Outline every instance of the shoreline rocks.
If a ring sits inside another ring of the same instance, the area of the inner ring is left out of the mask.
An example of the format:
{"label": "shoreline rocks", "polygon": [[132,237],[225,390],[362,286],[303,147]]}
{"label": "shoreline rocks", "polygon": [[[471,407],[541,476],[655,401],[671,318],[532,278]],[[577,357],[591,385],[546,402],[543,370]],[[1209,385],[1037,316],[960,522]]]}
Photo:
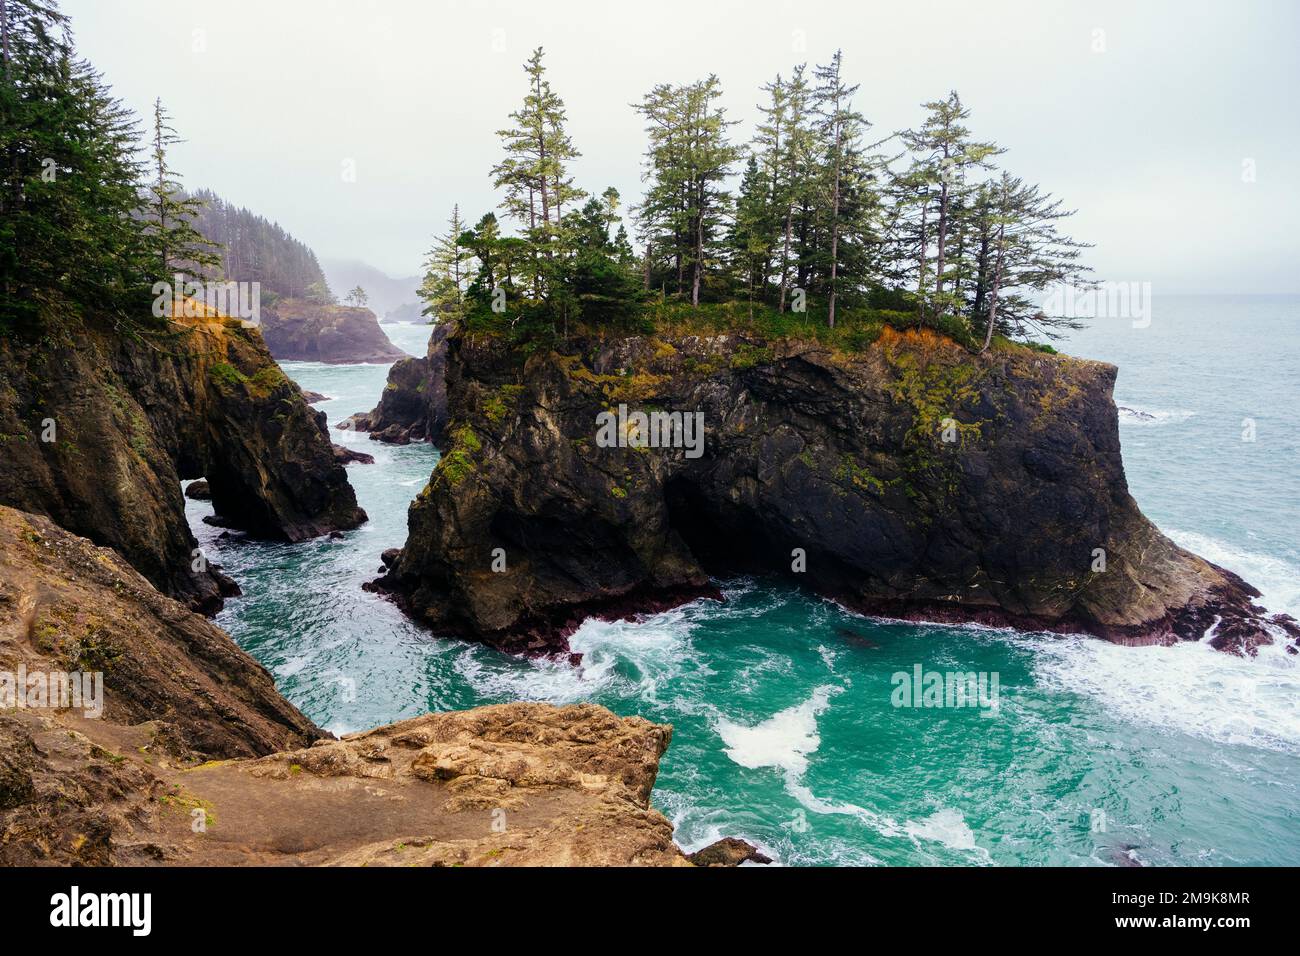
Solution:
{"label": "shoreline rocks", "polygon": [[[99,712],[29,701],[0,713],[0,865],[691,866],[673,840],[673,824],[649,804],[660,761],[671,740],[673,728],[590,705],[505,704],[424,716],[334,739],[278,694],[270,674],[211,622],[159,593],[115,552],[64,531],[48,519],[0,506],[0,671],[100,673]],[[740,841],[726,841],[696,857],[713,866],[744,856]]]}
{"label": "shoreline rocks", "polygon": [[269,354],[258,331],[231,320],[200,318],[171,326],[164,346],[122,338],[86,323],[51,327],[43,341],[0,338],[0,429],[5,451],[0,457],[0,504],[48,516],[70,530],[116,550],[161,590],[207,613],[219,610],[231,586],[202,563],[185,515],[182,480],[206,478],[214,509],[225,524],[261,538],[296,541],[354,527],[366,520],[343,468],[335,462],[323,413],[314,411]]}
{"label": "shoreline rocks", "polygon": [[[765,341],[753,335],[610,336],[573,342],[561,353],[537,353],[524,362],[489,337],[453,334],[447,341],[448,447],[428,486],[409,510],[409,536],[397,559],[370,588],[390,595],[409,615],[433,629],[528,655],[568,653],[567,637],[582,619],[617,603],[651,609],[693,598],[715,577],[740,573],[778,576],[863,613],[912,620],[980,622],[1032,630],[1077,631],[1128,644],[1208,639],[1217,648],[1242,654],[1293,633],[1254,602],[1259,593],[1242,579],[1174,545],[1140,513],[1123,479],[1112,366],[1010,346],[977,356],[931,331],[899,333],[887,327],[877,342],[856,355],[835,354],[812,342]],[[618,407],[704,414],[707,442],[698,458],[679,448],[599,447],[596,416]],[[505,557],[502,570],[489,567],[496,548]]]}
{"label": "shoreline rocks", "polygon": [[336,427],[370,433],[371,440],[400,445],[426,441],[440,447],[444,444],[447,415],[447,400],[445,382],[447,339],[451,331],[451,325],[445,323],[433,326],[426,357],[406,358],[395,363],[389,372],[387,382],[378,404],[371,412],[353,414]]}
{"label": "shoreline rocks", "polygon": [[273,357],[279,360],[312,361],[334,364],[386,363],[406,358],[406,353],[392,344],[381,328],[373,312],[368,309],[316,303],[297,299],[281,299],[272,306],[263,306],[260,330]]}

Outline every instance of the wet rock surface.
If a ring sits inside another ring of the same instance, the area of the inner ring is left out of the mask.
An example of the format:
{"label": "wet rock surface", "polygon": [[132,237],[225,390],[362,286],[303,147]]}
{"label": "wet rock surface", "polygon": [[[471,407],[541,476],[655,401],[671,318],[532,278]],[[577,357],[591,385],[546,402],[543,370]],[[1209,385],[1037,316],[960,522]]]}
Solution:
{"label": "wet rock surface", "polygon": [[356,413],[339,424],[340,428],[368,432],[372,440],[401,445],[424,441],[430,442],[440,447],[444,444],[447,409],[445,377],[449,324],[444,323],[432,327],[427,356],[401,359],[390,370],[386,386],[375,409],[367,413]]}
{"label": "wet rock surface", "polygon": [[578,865],[691,865],[672,840],[672,824],[648,803],[660,760],[671,739],[671,728],[588,705],[507,704],[420,717],[335,740],[278,695],[269,673],[209,621],[159,593],[113,551],[69,534],[45,518],[0,507],[0,672],[100,671],[103,713],[93,717],[82,708],[31,703],[0,712],[0,865]]}
{"label": "wet rock surface", "polygon": [[[1240,578],[1174,545],[1141,514],[1127,489],[1120,452],[1112,365],[1009,346],[978,356],[933,333],[885,330],[876,343],[850,356],[814,344],[744,336],[612,336],[521,359],[490,338],[453,335],[447,343],[448,447],[428,487],[410,508],[408,541],[386,574],[373,584],[430,627],[525,653],[566,653],[568,635],[584,617],[699,596],[715,574],[776,574],[865,613],[898,618],[1087,632],[1123,644],[1209,639],[1224,650],[1245,652],[1286,633],[1253,602],[1259,593]],[[597,415],[619,407],[703,415],[706,440],[698,457],[681,448],[599,447]],[[491,566],[498,547],[505,567]]]}
{"label": "wet rock surface", "polygon": [[294,299],[283,299],[261,310],[261,332],[272,355],[278,360],[315,361],[334,364],[391,362],[407,357],[406,353],[392,344],[369,309],[320,304]]}
{"label": "wet rock surface", "polygon": [[161,590],[211,614],[220,608],[225,585],[202,561],[185,516],[181,480],[206,478],[214,509],[224,524],[262,538],[295,541],[354,527],[366,519],[343,470],[334,460],[323,413],[310,409],[298,387],[275,365],[258,332],[236,322],[196,319],[156,339],[135,340],[76,325],[50,331],[42,341],[0,340],[0,504],[47,515],[64,527],[116,550]]}

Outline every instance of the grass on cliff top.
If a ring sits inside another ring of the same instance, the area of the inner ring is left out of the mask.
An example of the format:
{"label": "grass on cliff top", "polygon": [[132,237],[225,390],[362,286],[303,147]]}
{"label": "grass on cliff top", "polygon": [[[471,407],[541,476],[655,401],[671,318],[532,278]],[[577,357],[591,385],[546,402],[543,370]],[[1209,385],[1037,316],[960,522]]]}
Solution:
{"label": "grass on cliff top", "polygon": [[[878,340],[886,326],[898,331],[929,328],[973,352],[980,348],[966,321],[957,316],[922,317],[919,313],[860,307],[837,309],[835,328],[828,327],[825,305],[811,306],[804,313],[780,312],[773,306],[737,300],[705,303],[693,307],[689,302],[668,300],[648,303],[633,320],[615,325],[569,321],[567,338],[614,334],[658,334],[666,336],[696,335],[749,334],[765,341],[788,340],[817,343],[829,349],[850,354],[865,351]],[[505,339],[526,352],[558,345],[567,339],[560,326],[553,330],[526,306],[520,311],[511,310],[500,315],[485,308],[475,309],[463,318],[467,333]],[[1056,351],[1049,345],[1014,342],[995,335],[992,349],[1028,348],[1049,353]]]}

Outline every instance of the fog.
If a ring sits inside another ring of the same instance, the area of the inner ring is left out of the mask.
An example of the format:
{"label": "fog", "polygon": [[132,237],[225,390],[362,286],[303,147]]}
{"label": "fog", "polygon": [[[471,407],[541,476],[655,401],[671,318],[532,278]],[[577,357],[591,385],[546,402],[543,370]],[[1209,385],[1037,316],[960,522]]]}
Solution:
{"label": "fog", "polygon": [[471,221],[497,205],[488,170],[501,154],[496,133],[524,94],[523,62],[534,46],[545,46],[553,88],[566,100],[574,144],[584,153],[573,169],[578,184],[594,193],[614,184],[629,205],[637,200],[644,135],[630,105],[655,83],[719,75],[738,140],[751,134],[762,84],[799,61],[824,62],[841,46],[849,79],[862,85],[855,103],[882,135],[922,121],[920,103],[956,88],[972,111],[971,131],[1008,149],[1000,162],[1080,210],[1067,231],[1097,245],[1087,259],[1103,280],[1151,282],[1156,292],[1299,292],[1300,112],[1295,107],[1300,6],[1291,2],[985,3],[655,2],[422,2],[391,0],[63,0],[81,50],[140,115],[161,95],[186,143],[176,148],[174,162],[187,187],[205,186],[284,225],[324,258],[360,259],[394,276],[411,275],[457,201]]}

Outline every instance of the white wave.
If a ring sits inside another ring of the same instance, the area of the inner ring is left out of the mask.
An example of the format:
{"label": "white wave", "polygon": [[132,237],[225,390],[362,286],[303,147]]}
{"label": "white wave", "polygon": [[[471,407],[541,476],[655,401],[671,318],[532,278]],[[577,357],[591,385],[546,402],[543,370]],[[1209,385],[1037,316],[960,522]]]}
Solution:
{"label": "white wave", "polygon": [[1246,550],[1200,533],[1166,528],[1165,533],[1179,545],[1218,565],[1234,572],[1262,592],[1261,604],[1273,611],[1289,613],[1300,618],[1300,567],[1287,560]]}
{"label": "white wave", "polygon": [[1039,684],[1052,691],[1081,694],[1097,700],[1109,715],[1163,731],[1174,731],[1226,743],[1237,744],[1300,754],[1300,662],[1278,645],[1262,648],[1256,658],[1235,657],[1198,642],[1185,642],[1166,647],[1127,648],[1094,638],[1070,636],[1038,636],[1030,638],[1035,648],[1034,671]]}
{"label": "white wave", "polygon": [[852,803],[834,803],[818,797],[803,783],[793,775],[787,775],[786,790],[803,807],[814,814],[852,816],[884,836],[895,837],[906,835],[906,831],[892,818]]}
{"label": "white wave", "polygon": [[1130,403],[1117,403],[1119,421],[1123,424],[1151,427],[1182,423],[1193,417],[1196,413],[1190,410],[1180,409],[1164,410],[1139,407]]}
{"label": "white wave", "polygon": [[551,660],[521,661],[483,652],[481,648],[469,647],[456,662],[457,671],[479,692],[492,698],[544,701],[560,704],[576,702],[607,693],[654,702],[659,685],[671,682],[680,672],[683,662],[693,659],[688,637],[693,627],[680,608],[633,622],[608,622],[590,618],[569,638],[570,649],[583,655],[581,665]]}
{"label": "white wave", "polygon": [[[757,838],[747,835],[744,829],[729,821],[721,823],[691,824],[684,814],[677,814],[673,816],[674,837],[683,852],[689,855],[726,837],[741,839],[753,846],[773,862],[767,865],[782,866],[779,853],[774,847]],[[743,866],[758,866],[766,864],[747,863]],[[688,838],[683,835],[688,831],[692,834]]]}
{"label": "white wave", "polygon": [[955,851],[972,853],[986,862],[991,862],[988,852],[976,844],[975,835],[966,822],[963,814],[958,810],[944,807],[919,822],[908,821],[902,829],[919,844],[919,840],[927,840],[939,843]]}
{"label": "white wave", "polygon": [[726,746],[725,753],[736,763],[747,768],[774,767],[798,775],[806,769],[808,755],[816,751],[821,743],[816,719],[829,705],[830,695],[841,692],[839,687],[824,685],[815,689],[811,697],[803,703],[779,712],[761,723],[749,726],[724,718],[718,721],[716,729]]}

